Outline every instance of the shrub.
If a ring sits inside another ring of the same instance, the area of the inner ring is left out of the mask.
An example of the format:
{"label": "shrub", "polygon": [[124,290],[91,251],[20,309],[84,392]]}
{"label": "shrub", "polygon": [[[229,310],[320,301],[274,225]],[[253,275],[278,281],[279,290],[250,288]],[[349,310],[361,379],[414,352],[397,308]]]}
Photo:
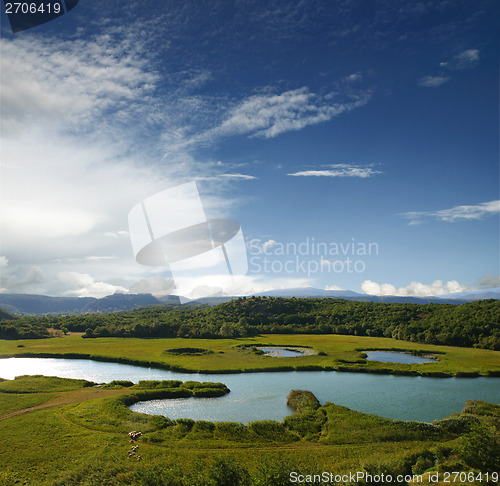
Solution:
{"label": "shrub", "polygon": [[474,424],[470,432],[463,437],[457,451],[464,462],[471,467],[488,471],[494,471],[500,469],[500,438],[497,432],[482,424]]}
{"label": "shrub", "polygon": [[318,400],[315,395],[311,392],[306,390],[292,390],[289,394],[287,398],[287,405],[295,410],[300,413],[302,411],[307,408],[315,409],[319,408],[320,404]]}
{"label": "shrub", "polygon": [[275,421],[269,420],[264,420],[260,421],[255,421],[248,424],[248,428],[262,439],[266,439],[271,441],[288,442],[295,441],[299,439],[297,435],[290,431],[286,429],[284,425]]}
{"label": "shrub", "polygon": [[213,461],[208,470],[207,475],[210,481],[209,485],[218,486],[243,486],[250,485],[250,477],[248,471],[232,457],[224,458],[226,457],[216,457]]}
{"label": "shrub", "polygon": [[250,432],[248,428],[244,425],[240,423],[234,422],[216,422],[214,432],[214,438],[222,438],[237,441],[248,440],[255,437]]}
{"label": "shrub", "polygon": [[150,422],[153,427],[157,430],[166,428],[174,425],[175,423],[174,421],[167,417],[160,415],[155,415],[151,417],[151,421]]}
{"label": "shrub", "polygon": [[109,385],[114,385],[124,387],[130,387],[134,385],[135,384],[131,381],[125,380],[114,380],[110,382]]}

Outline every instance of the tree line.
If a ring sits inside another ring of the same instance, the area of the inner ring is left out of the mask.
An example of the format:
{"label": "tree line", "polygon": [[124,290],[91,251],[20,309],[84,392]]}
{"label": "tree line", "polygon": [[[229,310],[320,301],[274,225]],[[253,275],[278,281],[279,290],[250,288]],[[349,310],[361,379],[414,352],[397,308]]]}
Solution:
{"label": "tree line", "polygon": [[162,306],[123,312],[66,316],[25,317],[0,321],[0,339],[41,338],[49,336],[47,327],[67,332],[83,332],[85,338],[111,337],[136,337],[143,338],[166,337],[201,338],[225,338],[253,336],[259,334],[335,334],[384,337],[424,343],[500,350],[500,301],[493,299],[476,301],[459,305],[444,304],[385,303],[352,301],[337,299],[328,299],[251,297],[237,299],[215,306]]}

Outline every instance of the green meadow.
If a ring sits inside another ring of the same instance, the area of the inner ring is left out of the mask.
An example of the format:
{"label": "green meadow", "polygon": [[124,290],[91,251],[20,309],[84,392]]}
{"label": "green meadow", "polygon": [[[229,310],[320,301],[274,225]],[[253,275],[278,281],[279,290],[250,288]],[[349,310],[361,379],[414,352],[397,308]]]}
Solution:
{"label": "green meadow", "polygon": [[[498,405],[469,401],[462,412],[431,423],[398,421],[362,413],[331,403],[320,404],[312,394],[301,391],[291,392],[289,404],[297,411],[280,422],[261,420],[249,423],[195,421],[142,414],[131,411],[128,406],[137,401],[159,398],[193,397],[200,400],[229,392],[223,384],[172,381],[139,382],[115,381],[101,386],[87,381],[38,376],[22,376],[12,380],[0,380],[0,485],[57,485],[236,486],[240,485],[275,486],[294,484],[333,473],[331,484],[411,484],[412,476],[425,478],[455,470],[484,475],[481,484],[496,484],[493,476],[499,468],[500,446],[500,409]],[[181,371],[228,372],[294,370],[337,370],[434,376],[498,376],[500,372],[500,352],[491,350],[431,345],[383,338],[337,335],[269,335],[232,339],[162,339],[112,338],[81,339],[81,333],[70,333],[54,339],[0,340],[0,356],[25,356],[84,357]],[[371,349],[396,350],[436,357],[437,362],[422,364],[392,364],[365,360],[362,352]],[[307,355],[291,358],[265,357],[255,348],[260,345],[271,346],[305,347],[311,352]],[[349,474],[358,472],[363,475],[354,482],[333,481]],[[389,482],[380,475],[401,476],[401,481]],[[131,432],[141,432],[131,438]]]}
{"label": "green meadow", "polygon": [[[200,372],[231,372],[273,370],[348,370],[372,372],[451,376],[456,375],[500,375],[500,352],[484,349],[432,345],[379,337],[335,335],[262,335],[250,338],[224,339],[196,339],[168,338],[160,339],[114,338],[81,339],[81,333],[71,333],[57,338],[21,340],[0,340],[0,356],[35,356],[84,357],[184,371]],[[376,349],[414,352],[435,357],[437,362],[421,364],[402,364],[384,363],[364,360],[361,351]],[[276,358],[259,355],[253,347],[258,345],[273,346],[302,346],[312,348],[317,354],[288,358]],[[206,351],[188,354],[171,352],[178,348],[193,348]]]}

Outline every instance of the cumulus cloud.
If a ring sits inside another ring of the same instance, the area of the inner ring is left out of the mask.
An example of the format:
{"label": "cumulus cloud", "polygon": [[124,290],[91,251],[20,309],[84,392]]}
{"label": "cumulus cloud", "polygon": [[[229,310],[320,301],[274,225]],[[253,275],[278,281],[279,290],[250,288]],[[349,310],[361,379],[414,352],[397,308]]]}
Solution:
{"label": "cumulus cloud", "polygon": [[480,220],[498,213],[500,212],[500,200],[496,200],[473,205],[466,205],[456,206],[452,208],[434,211],[420,212],[410,212],[402,213],[401,216],[410,220],[409,225],[417,225],[427,220],[432,219],[445,222],[454,222],[468,220]]}
{"label": "cumulus cloud", "polygon": [[14,292],[23,293],[27,290],[34,292],[46,281],[42,270],[39,266],[34,265],[27,268],[12,268],[9,264],[8,258],[4,256],[0,256],[0,293]]}
{"label": "cumulus cloud", "polygon": [[436,280],[430,284],[424,284],[420,282],[412,282],[405,287],[397,287],[389,283],[380,284],[370,280],[366,280],[361,284],[361,288],[364,293],[372,295],[385,296],[404,296],[425,297],[436,296],[445,294],[465,291],[470,290],[468,287],[454,280],[444,283],[440,280]]}
{"label": "cumulus cloud", "polygon": [[305,170],[287,174],[289,176],[322,177],[351,177],[368,178],[382,173],[370,167],[362,167],[358,165],[350,164],[335,164],[329,166],[331,169],[313,170]]}
{"label": "cumulus cloud", "polygon": [[260,254],[264,254],[266,253],[277,245],[279,245],[277,241],[273,239],[270,239],[262,243],[261,242],[257,240],[253,240],[251,243],[251,247],[257,249]]}
{"label": "cumulus cloud", "polygon": [[68,290],[64,291],[62,295],[77,297],[95,297],[99,298],[116,293],[125,293],[128,291],[125,287],[104,282],[105,281],[96,281],[91,275],[75,272],[64,272],[59,275],[60,280],[64,281],[65,285]]}

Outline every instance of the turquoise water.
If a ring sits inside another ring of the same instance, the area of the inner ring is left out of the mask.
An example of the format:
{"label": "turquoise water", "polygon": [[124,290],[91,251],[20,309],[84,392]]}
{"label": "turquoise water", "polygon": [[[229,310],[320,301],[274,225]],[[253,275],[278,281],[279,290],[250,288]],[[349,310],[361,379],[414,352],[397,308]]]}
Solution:
{"label": "turquoise water", "polygon": [[197,420],[249,422],[256,420],[272,419],[280,421],[293,412],[286,404],[287,395],[293,389],[303,389],[312,391],[322,403],[329,401],[359,411],[396,419],[424,421],[429,422],[462,410],[467,399],[476,399],[496,403],[500,401],[500,378],[432,378],[324,371],[304,372],[280,372],[225,374],[207,374],[183,373],[119,364],[76,359],[28,358],[0,359],[0,377],[10,379],[22,374],[37,374],[85,379],[97,382],[107,382],[120,379],[136,382],[140,380],[170,379],[224,382],[231,391],[227,396],[215,398],[196,398],[139,402],[130,408],[139,412],[165,415],[171,418],[192,418]]}
{"label": "turquoise water", "polygon": [[419,356],[413,355],[408,353],[404,353],[388,351],[361,351],[367,355],[366,359],[376,361],[383,362],[396,363],[413,364],[430,363],[428,362],[436,363],[436,360]]}

